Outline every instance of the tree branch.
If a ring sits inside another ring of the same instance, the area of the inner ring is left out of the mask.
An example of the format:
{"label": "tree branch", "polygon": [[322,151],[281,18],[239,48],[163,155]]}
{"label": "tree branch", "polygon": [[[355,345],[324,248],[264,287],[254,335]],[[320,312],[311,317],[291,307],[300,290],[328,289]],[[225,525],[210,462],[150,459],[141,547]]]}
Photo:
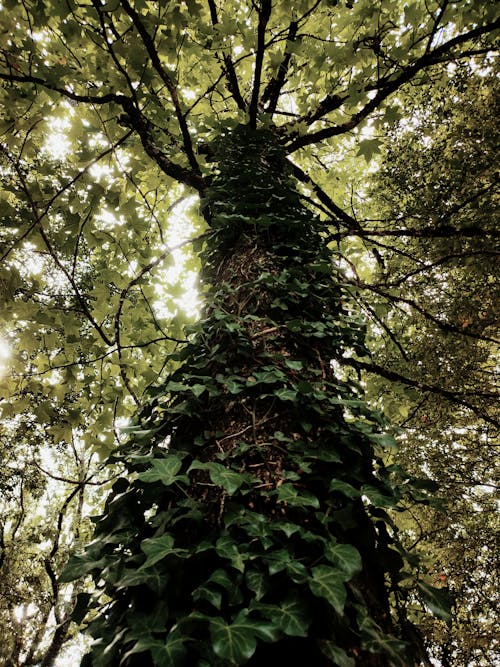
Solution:
{"label": "tree branch", "polygon": [[317,183],[314,182],[312,178],[297,165],[290,160],[288,160],[291,167],[293,175],[301,182],[311,187],[318,198],[321,202],[336,218],[336,219],[345,223],[349,229],[353,229],[362,231],[356,219],[351,216],[338,206],[332,200]]}
{"label": "tree branch", "polygon": [[[246,111],[247,106],[241,94],[238,80],[232,58],[227,54],[223,52],[223,62],[224,64],[223,73],[226,77],[228,82],[228,89],[235,101],[239,109]],[[212,24],[214,27],[219,23],[215,1],[216,0],[208,0]],[[215,55],[219,58],[218,54]]]}
{"label": "tree branch", "polygon": [[131,19],[139,34],[150,58],[154,68],[164,83],[170,95],[183,140],[184,149],[193,173],[201,179],[201,173],[193,149],[191,138],[187,124],[186,119],[182,110],[176,87],[168,73],[162,65],[152,37],[150,35],[142,22],[138,13],[131,5],[128,0],[121,0],[121,4]]}
{"label": "tree branch", "polygon": [[[452,403],[465,407],[473,412],[487,422],[497,427],[500,426],[500,423],[488,415],[481,409],[464,398],[464,394],[456,393],[445,389],[441,387],[414,380],[374,363],[368,363],[357,359],[338,356],[337,360],[341,365],[346,365],[378,375],[393,382],[396,382],[411,386],[420,390],[442,396]],[[481,398],[495,399],[498,398],[494,393],[478,393],[472,395]]]}
{"label": "tree branch", "polygon": [[249,124],[251,128],[255,129],[257,124],[257,116],[259,104],[260,86],[262,71],[263,60],[265,49],[265,31],[271,14],[272,4],[271,0],[261,0],[261,6],[258,12],[259,16],[257,31],[257,50],[255,60],[254,78],[251,99],[249,107]]}
{"label": "tree branch", "polygon": [[393,303],[403,303],[415,310],[426,319],[434,324],[439,328],[445,332],[458,334],[478,340],[499,344],[500,341],[494,338],[474,333],[466,330],[451,323],[442,320],[426,310],[419,304],[415,300],[392,294],[389,294],[377,286],[366,283],[360,283],[355,285],[357,288],[366,289],[375,293]]}
{"label": "tree branch", "polygon": [[365,86],[365,91],[373,90],[377,91],[374,97],[345,123],[324,128],[318,131],[298,137],[292,138],[287,151],[292,152],[303,147],[350,131],[356,127],[376,109],[381,106],[382,102],[404,85],[410,81],[420,72],[439,62],[445,61],[451,58],[453,49],[458,46],[472,40],[493,32],[500,27],[500,18],[487,25],[477,27],[464,34],[455,37],[431,51],[426,52],[412,64],[402,68],[402,73],[394,79],[387,78],[379,80],[376,84]]}
{"label": "tree branch", "polygon": [[195,171],[179,165],[168,158],[166,154],[158,148],[153,138],[153,127],[149,120],[136,108],[132,101],[128,100],[122,105],[127,114],[120,117],[121,124],[136,131],[140,138],[144,149],[151,159],[155,161],[163,172],[174,179],[196,189],[200,192],[203,192],[206,186],[205,180],[199,171]]}
{"label": "tree branch", "polygon": [[364,229],[359,226],[356,228],[350,228],[348,230],[329,235],[329,240],[340,240],[347,237],[354,236],[363,238],[372,237],[401,237],[424,238],[452,238],[456,237],[461,238],[491,237],[496,238],[500,237],[500,230],[491,229],[489,230],[476,227],[458,228],[449,226],[445,226],[438,228],[410,229]]}
{"label": "tree branch", "polygon": [[39,85],[46,89],[57,92],[66,98],[76,102],[86,103],[100,105],[114,103],[122,106],[124,100],[130,99],[118,93],[109,93],[102,95],[85,95],[79,94],[67,89],[49,83],[43,79],[30,75],[17,75],[0,72],[0,79],[9,82],[23,83]]}
{"label": "tree branch", "polygon": [[[269,103],[266,108],[266,112],[273,114],[276,109],[280,93],[285,83],[288,70],[292,55],[291,51],[285,51],[282,62],[280,63],[277,76],[270,79],[262,95],[261,102],[263,104]],[[295,42],[298,28],[298,21],[294,21],[290,23],[287,38],[287,44]]]}

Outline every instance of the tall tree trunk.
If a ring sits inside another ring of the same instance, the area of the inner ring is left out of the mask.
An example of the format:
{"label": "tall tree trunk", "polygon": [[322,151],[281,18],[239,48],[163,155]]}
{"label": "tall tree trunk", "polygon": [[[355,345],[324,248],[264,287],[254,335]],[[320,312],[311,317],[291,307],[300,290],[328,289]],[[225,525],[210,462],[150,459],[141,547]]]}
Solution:
{"label": "tall tree trunk", "polygon": [[77,566],[93,574],[111,600],[90,626],[99,643],[86,664],[103,665],[272,665],[278,660],[287,665],[387,666],[415,664],[391,615],[391,589],[396,587],[404,555],[392,535],[392,523],[384,508],[397,505],[398,496],[380,459],[381,445],[390,441],[381,431],[382,418],[367,407],[355,382],[335,373],[333,361],[345,354],[364,353],[363,326],[350,311],[341,277],[321,236],[321,224],[302,204],[288,171],[286,159],[270,131],[240,128],[220,140],[213,148],[218,171],[203,206],[212,231],[202,255],[207,305],[202,319],[193,329],[191,342],[172,360],[182,363],[163,386],[155,389],[140,417],[133,440],[114,458],[127,462],[129,475],[117,481],[96,531],[96,539]]}

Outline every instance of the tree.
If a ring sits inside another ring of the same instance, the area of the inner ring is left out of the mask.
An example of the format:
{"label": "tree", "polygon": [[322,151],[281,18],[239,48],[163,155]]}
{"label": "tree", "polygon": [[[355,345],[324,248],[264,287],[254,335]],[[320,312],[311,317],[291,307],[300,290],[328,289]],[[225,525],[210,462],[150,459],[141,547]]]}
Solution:
{"label": "tree", "polygon": [[[348,278],[332,260],[332,245],[342,237],[374,237],[345,207],[344,180],[313,179],[315,162],[330,164],[355,136],[360,155],[370,159],[380,143],[366,133],[366,122],[393,123],[404,108],[408,84],[432,85],[431,71],[438,64],[482,56],[491,50],[490,36],[498,26],[493,3],[373,3],[302,2],[291,11],[286,3],[153,3],[124,1],[113,3],[6,3],[2,16],[11,38],[3,53],[5,133],[2,147],[5,190],[2,280],[6,286],[12,338],[19,338],[26,321],[39,322],[37,342],[30,341],[10,385],[12,415],[23,405],[29,420],[43,424],[55,448],[75,437],[87,453],[112,451],[112,464],[127,471],[115,483],[91,546],[66,569],[65,578],[93,572],[109,600],[90,602],[96,644],[91,664],[183,664],[261,664],[279,658],[298,665],[304,653],[317,664],[414,664],[423,658],[421,642],[408,618],[407,603],[419,588],[427,604],[446,617],[443,591],[415,578],[416,562],[399,541],[394,518],[403,495],[430,502],[402,471],[391,476],[383,451],[394,444],[379,413],[368,408],[349,370],[385,371],[365,361],[364,328]],[[193,234],[200,245],[205,302],[202,320],[183,335],[173,291],[163,311],[150,276],[173,252],[166,244],[165,217],[186,188],[200,193],[202,215]],[[72,146],[58,161],[46,142],[47,126],[60,122]],[[111,429],[138,407],[126,444]],[[85,592],[78,597],[76,619],[89,600]],[[85,469],[74,488],[85,488],[91,478]],[[20,429],[19,420],[5,412],[11,429]],[[95,166],[109,160],[99,182]],[[426,231],[431,239],[443,233],[440,228]],[[390,368],[387,379],[402,379]]]}
{"label": "tree", "polygon": [[[433,645],[433,652],[441,665],[487,665],[497,661],[495,567],[492,561],[496,531],[497,456],[495,450],[495,376],[490,365],[495,356],[495,306],[498,290],[496,271],[497,250],[492,243],[496,226],[496,132],[493,124],[498,103],[495,64],[486,60],[474,71],[466,64],[457,66],[445,89],[424,90],[411,110],[412,128],[401,126],[390,131],[388,153],[376,179],[373,210],[378,216],[381,262],[364,290],[374,289],[378,302],[370,304],[391,328],[383,346],[373,337],[370,348],[378,365],[429,386],[444,388],[449,395],[423,390],[411,401],[395,383],[369,383],[370,391],[383,392],[386,410],[393,420],[399,420],[405,433],[398,456],[403,466],[417,474],[424,470],[439,484],[439,494],[446,502],[446,513],[413,507],[407,529],[410,543],[418,543],[436,581],[447,581],[455,605],[450,626],[426,617],[424,633]],[[414,237],[404,240],[385,234],[400,218],[413,229]],[[440,225],[443,239],[422,240],[431,222],[435,231]],[[415,304],[410,311],[401,309],[402,300]],[[466,407],[456,400],[460,398],[470,404]]]}

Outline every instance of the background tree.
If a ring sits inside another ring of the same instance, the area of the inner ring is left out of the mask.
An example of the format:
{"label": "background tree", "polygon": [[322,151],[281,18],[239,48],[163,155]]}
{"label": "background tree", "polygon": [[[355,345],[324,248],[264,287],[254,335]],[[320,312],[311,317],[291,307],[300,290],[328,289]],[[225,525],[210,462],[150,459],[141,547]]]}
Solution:
{"label": "background tree", "polygon": [[[488,59],[473,71],[467,66],[458,66],[444,88],[421,92],[422,99],[413,106],[411,127],[402,122],[390,135],[383,168],[376,174],[375,210],[379,216],[377,234],[371,237],[381,254],[370,283],[360,289],[374,291],[378,298],[370,304],[387,326],[381,346],[380,325],[375,325],[371,349],[377,364],[420,385],[402,384],[369,382],[369,390],[384,397],[385,410],[405,429],[398,459],[413,472],[426,471],[439,485],[439,495],[446,500],[446,513],[411,510],[413,526],[410,539],[423,546],[436,581],[446,581],[452,590],[455,610],[450,628],[439,623],[425,633],[434,637],[435,649],[441,664],[493,664],[496,660],[495,618],[498,599],[494,592],[496,513],[498,468],[495,443],[495,351],[498,251],[493,241],[497,234],[496,198],[497,174],[496,164],[497,140],[494,122],[498,105],[495,68]],[[385,233],[401,219],[412,233],[402,238]],[[424,240],[429,230],[443,238]],[[434,80],[442,75],[437,69]]]}
{"label": "background tree", "polygon": [[[43,5],[6,3],[0,17],[10,38],[3,54],[4,105],[2,283],[5,287],[6,333],[19,351],[6,385],[10,404],[4,405],[5,447],[17,436],[26,446],[26,455],[16,457],[12,499],[22,506],[24,480],[34,471],[44,470],[45,455],[21,428],[21,421],[46,438],[43,446],[67,452],[74,443],[76,470],[55,470],[75,490],[96,479],[88,461],[104,455],[121,440],[116,427],[144,402],[144,387],[162,380],[179,362],[168,355],[183,338],[178,302],[198,265],[193,256],[170,250],[188,236],[207,234],[204,221],[181,222],[178,198],[186,192],[174,180],[205,195],[214,163],[210,148],[214,138],[232,131],[239,123],[270,128],[286,152],[294,154],[293,174],[304,184],[303,198],[322,213],[319,233],[336,244],[343,237],[342,260],[372,278],[377,249],[371,227],[387,236],[387,226],[352,215],[349,184],[361,159],[348,158],[354,141],[362,160],[377,151],[380,140],[370,134],[365,122],[392,123],[406,106],[406,84],[435,84],[428,69],[436,63],[474,58],[491,49],[486,36],[496,28],[493,3],[443,3],[432,6],[391,3],[303,3],[291,13],[285,3],[239,4],[189,3],[172,6],[125,2],[80,6],[57,2]],[[347,285],[343,310],[354,311],[353,297],[392,331],[394,324],[394,292],[375,286]],[[371,394],[376,394],[373,371],[389,380],[401,380],[401,369],[390,359],[344,356],[335,360],[370,375]],[[440,393],[487,416],[484,405],[455,386]],[[242,631],[246,642],[277,637],[268,629],[250,624]],[[427,385],[414,363],[409,385],[437,393],[442,380]],[[279,498],[285,505],[301,503],[301,484],[293,479],[284,486],[293,497]],[[201,392],[203,381],[185,386],[167,385],[169,396]],[[328,600],[344,591],[337,560],[337,575],[325,585]],[[342,656],[337,645],[329,645],[330,662],[356,660],[355,646]],[[328,341],[323,340],[320,358],[307,364],[322,373],[330,355]],[[374,660],[381,641],[377,633],[369,639],[364,642]],[[229,492],[227,479],[214,479],[218,468],[210,467],[210,483]],[[9,525],[5,534],[11,554],[20,533]],[[58,539],[42,540],[38,552],[51,556]],[[291,389],[276,375],[266,383],[275,391]],[[157,289],[154,275],[169,283],[178,280],[177,289]],[[290,614],[304,628],[304,611],[292,606]],[[426,229],[424,239],[442,238],[443,229]],[[62,505],[78,513],[76,494]],[[221,657],[229,658],[228,640],[218,644]],[[347,573],[351,577],[357,559],[351,550]],[[278,401],[295,403],[295,396],[282,394]],[[158,650],[154,637],[143,650]],[[344,321],[337,306],[331,306],[339,322]],[[280,431],[287,442],[294,439],[286,429]],[[297,369],[287,366],[287,383]],[[394,652],[394,645],[385,642],[383,649]],[[168,260],[174,264],[169,274],[164,269]],[[19,660],[31,659],[25,648]],[[458,229],[457,238],[471,235]],[[398,235],[405,230],[398,219]],[[46,665],[54,657],[46,651]],[[49,131],[57,140],[47,142]],[[29,520],[23,527],[29,537]]]}

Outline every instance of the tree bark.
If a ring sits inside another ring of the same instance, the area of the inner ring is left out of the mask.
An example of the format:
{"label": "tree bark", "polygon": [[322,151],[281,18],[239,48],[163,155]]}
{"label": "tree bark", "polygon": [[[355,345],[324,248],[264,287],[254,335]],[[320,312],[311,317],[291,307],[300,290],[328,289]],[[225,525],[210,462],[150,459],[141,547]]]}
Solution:
{"label": "tree bark", "polygon": [[[413,663],[390,611],[390,592],[404,563],[385,507],[398,503],[380,458],[381,418],[364,404],[359,387],[349,379],[336,376],[331,361],[340,353],[364,353],[364,327],[352,314],[322,235],[319,220],[303,207],[284,155],[271,132],[240,127],[213,147],[219,170],[203,204],[211,230],[202,256],[204,284],[208,286],[204,315],[176,360],[183,362],[162,388],[156,388],[140,419],[140,433],[120,457],[128,463],[130,477],[117,482],[96,532],[96,543],[87,553],[112,602],[93,624],[93,634],[103,642],[93,653],[112,665],[160,664],[157,644],[186,633],[175,666],[202,664],[272,665],[278,658],[288,666],[350,664],[379,667]],[[157,609],[150,625],[155,634],[134,649],[134,622]],[[171,461],[175,467],[174,476],[152,472]]]}

